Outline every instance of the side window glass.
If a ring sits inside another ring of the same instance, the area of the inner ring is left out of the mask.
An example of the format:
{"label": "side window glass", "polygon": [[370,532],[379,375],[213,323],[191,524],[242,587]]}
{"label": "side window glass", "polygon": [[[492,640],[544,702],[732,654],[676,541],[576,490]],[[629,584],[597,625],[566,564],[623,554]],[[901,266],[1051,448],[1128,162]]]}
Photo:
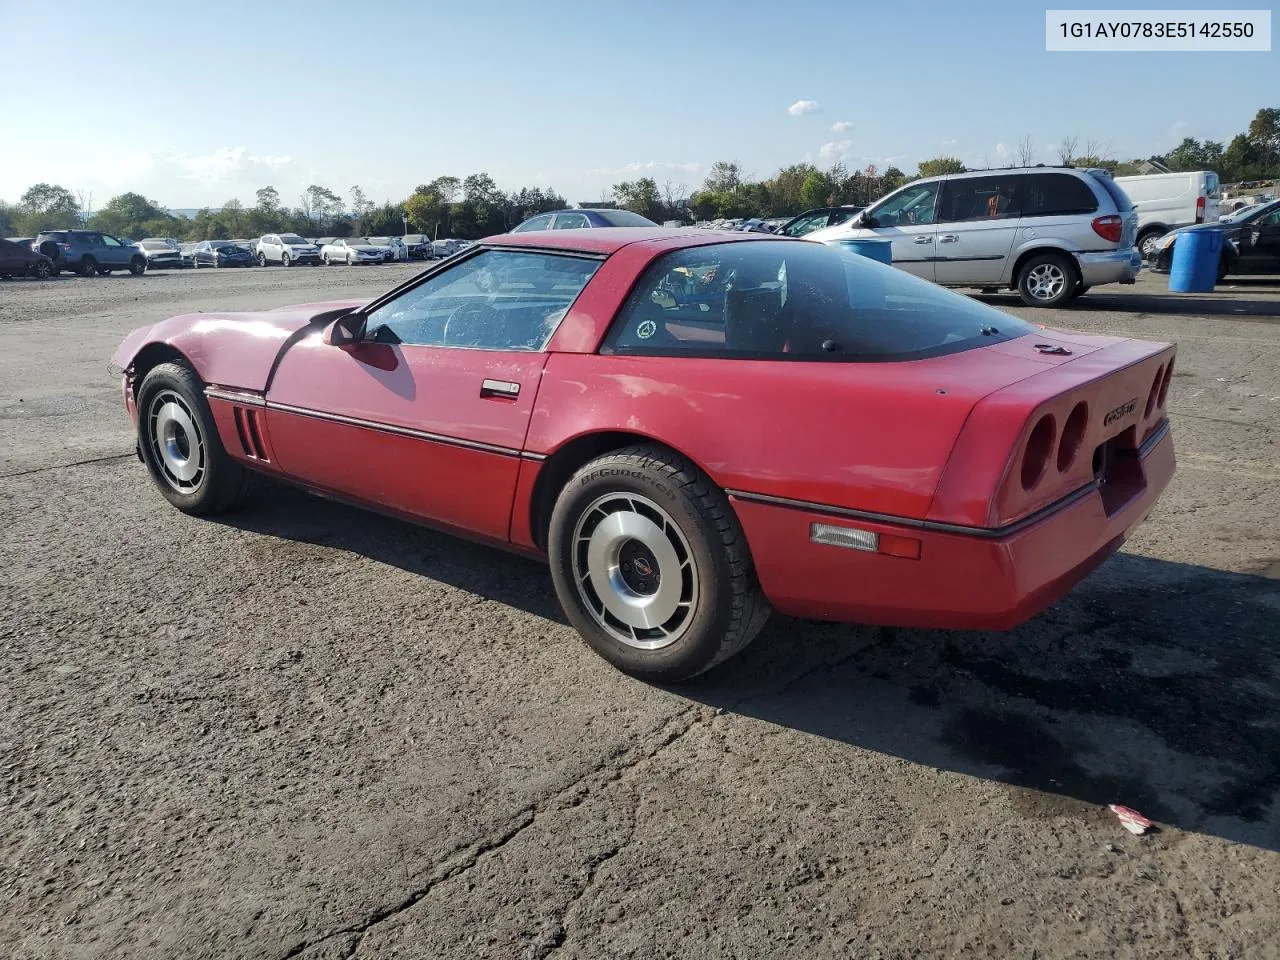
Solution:
{"label": "side window glass", "polygon": [[379,342],[494,350],[537,351],[544,349],[557,327],[600,264],[600,260],[531,252],[485,250],[428,279],[370,314],[367,336]]}
{"label": "side window glass", "polygon": [[925,225],[934,223],[934,212],[939,183],[935,182],[907,186],[870,211],[876,222],[876,227]]}
{"label": "side window glass", "polygon": [[1016,200],[1017,177],[991,176],[948,180],[943,188],[938,222],[957,222],[1015,218],[1021,215]]}
{"label": "side window glass", "polygon": [[519,232],[527,232],[548,229],[552,220],[552,216],[548,214],[536,217],[526,223],[519,228]]}
{"label": "side window glass", "polygon": [[1097,210],[1098,203],[1092,191],[1081,178],[1067,174],[1059,173],[1038,173],[1026,176],[1024,187],[1023,216],[1048,216],[1092,213]]}
{"label": "side window glass", "polygon": [[104,245],[110,247],[120,247],[121,243],[113,237],[106,235],[102,235],[101,240]]}
{"label": "side window glass", "polygon": [[822,213],[803,218],[790,226],[785,232],[788,236],[797,237],[802,236],[828,225],[828,213]]}
{"label": "side window glass", "polygon": [[589,226],[586,216],[582,214],[557,214],[554,219],[554,229],[581,229]]}

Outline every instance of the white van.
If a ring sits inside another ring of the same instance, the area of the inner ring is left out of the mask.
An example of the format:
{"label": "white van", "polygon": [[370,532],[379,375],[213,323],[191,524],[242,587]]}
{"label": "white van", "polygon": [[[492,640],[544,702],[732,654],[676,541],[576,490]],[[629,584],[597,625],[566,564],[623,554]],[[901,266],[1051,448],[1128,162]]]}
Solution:
{"label": "white van", "polygon": [[1138,232],[1136,244],[1143,257],[1147,257],[1156,240],[1165,233],[1178,227],[1205,222],[1215,222],[1219,219],[1221,192],[1218,175],[1211,171],[1187,172],[1116,177],[1115,181],[1128,195],[1138,215]]}

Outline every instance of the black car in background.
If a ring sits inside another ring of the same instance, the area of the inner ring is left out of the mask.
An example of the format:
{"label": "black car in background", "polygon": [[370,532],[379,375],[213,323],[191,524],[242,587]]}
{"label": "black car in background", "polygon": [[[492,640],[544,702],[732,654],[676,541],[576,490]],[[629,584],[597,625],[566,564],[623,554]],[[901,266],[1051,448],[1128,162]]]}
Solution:
{"label": "black car in background", "polygon": [[1177,239],[1188,232],[1214,230],[1222,232],[1224,241],[1218,271],[1218,281],[1232,274],[1280,274],[1280,199],[1242,210],[1214,222],[1185,226],[1166,233],[1153,244],[1147,259],[1151,270],[1158,272],[1168,272],[1171,267]]}
{"label": "black car in background", "polygon": [[846,205],[842,206],[816,208],[805,211],[790,220],[775,231],[777,234],[794,237],[800,237],[820,229],[841,224],[853,218],[863,207]]}
{"label": "black car in background", "polygon": [[31,241],[22,238],[18,240],[0,239],[0,279],[12,276],[30,276],[42,279],[46,279],[57,274],[57,270],[51,258],[32,249]]}
{"label": "black car in background", "polygon": [[409,260],[425,260],[433,258],[434,254],[433,243],[430,236],[423,234],[405,234],[402,239],[407,249]]}
{"label": "black car in background", "polygon": [[210,266],[215,268],[228,267],[249,267],[257,265],[256,258],[251,251],[232,241],[216,241],[205,241],[195,244],[191,252],[191,266],[195,268]]}

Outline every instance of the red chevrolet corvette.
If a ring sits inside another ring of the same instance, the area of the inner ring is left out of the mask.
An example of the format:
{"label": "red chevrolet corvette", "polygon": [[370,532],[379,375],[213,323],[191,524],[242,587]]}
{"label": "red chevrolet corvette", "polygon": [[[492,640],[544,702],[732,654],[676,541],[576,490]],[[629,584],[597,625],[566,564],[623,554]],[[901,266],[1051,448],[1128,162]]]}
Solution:
{"label": "red chevrolet corvette", "polygon": [[254,473],[547,559],[566,615],[594,649],[622,670],[655,680],[687,679],[745,647],[771,609],[810,618],[928,627],[1006,629],[1052,604],[1109,555],[1147,514],[1175,471],[1165,404],[1176,355],[1173,345],[1042,330],[985,305],[836,247],[756,234],[634,229],[516,233],[490,239],[370,302],[313,303],[268,312],[183,315],[131,333],[115,355],[142,459],[163,495],[184,512],[208,515],[237,505]]}

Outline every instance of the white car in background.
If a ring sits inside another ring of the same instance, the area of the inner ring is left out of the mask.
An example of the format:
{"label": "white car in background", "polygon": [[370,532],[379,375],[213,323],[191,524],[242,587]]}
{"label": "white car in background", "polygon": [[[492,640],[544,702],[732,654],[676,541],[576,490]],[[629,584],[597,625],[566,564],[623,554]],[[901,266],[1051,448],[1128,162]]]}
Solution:
{"label": "white car in background", "polygon": [[387,248],[391,251],[391,255],[385,258],[389,261],[403,262],[409,259],[408,247],[400,237],[389,236],[369,237],[369,243]]}
{"label": "white car in background", "polygon": [[320,257],[324,264],[342,263],[347,265],[364,264],[380,264],[390,257],[390,248],[372,244],[368,238],[353,237],[332,239],[321,248]]}
{"label": "white car in background", "polygon": [[316,265],[321,262],[320,250],[317,246],[293,233],[263,235],[257,242],[255,252],[259,265],[264,267],[269,263],[279,263],[286,267],[302,263]]}
{"label": "white car in background", "polygon": [[434,256],[438,258],[447,258],[456,254],[459,249],[457,240],[451,239],[438,239],[433,241],[432,246]]}

